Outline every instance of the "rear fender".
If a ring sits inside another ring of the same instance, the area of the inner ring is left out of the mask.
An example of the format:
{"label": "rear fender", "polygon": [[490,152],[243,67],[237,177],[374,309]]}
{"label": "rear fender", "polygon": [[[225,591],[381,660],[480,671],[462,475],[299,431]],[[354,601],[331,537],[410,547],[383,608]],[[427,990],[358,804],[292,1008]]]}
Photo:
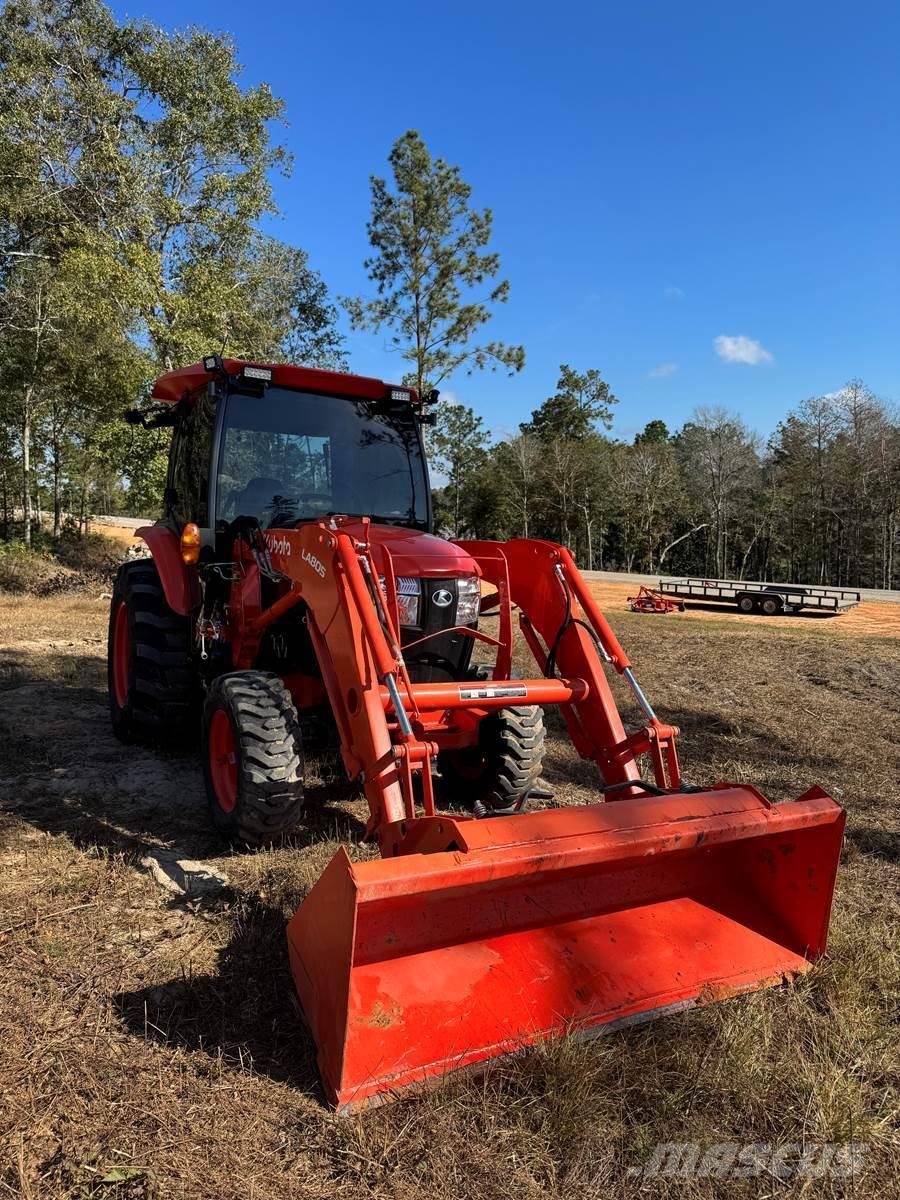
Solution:
{"label": "rear fender", "polygon": [[200,598],[198,582],[195,571],[190,570],[181,557],[179,542],[175,534],[165,526],[144,526],[135,531],[147,544],[157,568],[167,604],[177,614],[187,616],[199,604]]}

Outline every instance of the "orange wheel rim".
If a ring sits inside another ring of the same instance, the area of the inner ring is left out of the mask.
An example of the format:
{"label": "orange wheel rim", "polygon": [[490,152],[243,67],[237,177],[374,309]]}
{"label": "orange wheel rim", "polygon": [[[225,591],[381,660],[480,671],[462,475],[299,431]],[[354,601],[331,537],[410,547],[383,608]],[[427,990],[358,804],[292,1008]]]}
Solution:
{"label": "orange wheel rim", "polygon": [[487,764],[487,758],[476,746],[458,751],[452,757],[452,768],[456,775],[465,782],[476,783],[483,777]]}
{"label": "orange wheel rim", "polygon": [[213,714],[210,726],[209,737],[209,762],[210,774],[217,802],[223,811],[229,813],[234,810],[237,799],[237,765],[233,727],[227,713],[220,709]]}
{"label": "orange wheel rim", "polygon": [[125,603],[120,603],[116,611],[113,635],[113,686],[116,703],[119,708],[123,708],[127,701],[129,690],[130,644],[127,607]]}

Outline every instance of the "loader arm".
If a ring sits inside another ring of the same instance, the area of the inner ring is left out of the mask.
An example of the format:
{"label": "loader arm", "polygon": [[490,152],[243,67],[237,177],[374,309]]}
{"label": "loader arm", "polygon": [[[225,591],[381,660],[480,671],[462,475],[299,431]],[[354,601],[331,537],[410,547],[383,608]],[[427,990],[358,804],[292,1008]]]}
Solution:
{"label": "loader arm", "polygon": [[[484,581],[498,588],[500,635],[497,640],[464,628],[463,633],[497,643],[497,666],[503,674],[476,688],[464,681],[437,685],[410,683],[401,651],[390,552],[334,524],[309,523],[268,537],[272,565],[286,577],[283,594],[271,608],[255,616],[241,642],[255,647],[264,628],[301,600],[308,609],[308,627],[341,738],[343,759],[350,778],[362,778],[370,809],[369,833],[377,837],[383,854],[391,856],[413,849],[440,849],[459,841],[455,825],[445,820],[422,824],[423,819],[436,817],[431,772],[437,750],[452,743],[457,729],[477,722],[494,707],[560,704],[575,748],[599,766],[601,791],[616,799],[647,793],[638,758],[650,754],[654,791],[680,787],[680,777],[674,743],[676,728],[660,723],[636,683],[627,656],[590,595],[567,549],[534,540],[457,543],[471,558]],[[604,662],[624,676],[634,688],[649,721],[637,731],[627,735],[604,669]],[[513,610],[518,609],[520,628],[541,672],[535,678],[510,679]],[[252,573],[244,590],[253,590]]]}
{"label": "loader arm", "polygon": [[[636,785],[641,779],[638,761],[641,754],[650,753],[656,787],[680,787],[680,775],[675,747],[676,728],[660,722],[636,681],[629,660],[591,594],[567,549],[544,541],[517,539],[505,543],[483,542],[459,542],[478,562],[486,579],[497,586],[506,578],[512,602],[518,607],[520,629],[542,672],[548,670],[548,655],[553,652],[553,669],[563,676],[583,679],[588,687],[584,698],[562,707],[571,739],[582,757],[593,759],[598,765],[605,791],[619,799],[647,790]],[[626,735],[617,705],[603,668],[605,662],[628,681],[648,723],[634,734]]]}
{"label": "loader arm", "polygon": [[[845,816],[837,802],[815,787],[793,803],[773,805],[752,787],[720,783],[706,790],[683,786],[674,747],[676,728],[660,722],[636,681],[630,663],[564,548],[536,541],[458,543],[484,581],[496,590],[482,604],[499,618],[497,635],[467,631],[497,649],[493,680],[412,684],[399,646],[394,565],[388,547],[369,542],[367,523],[336,520],[267,534],[273,565],[283,576],[279,598],[247,623],[250,642],[293,604],[306,604],[310,633],[339,730],[347,774],[362,781],[370,808],[369,834],[378,840],[383,859],[354,863],[340,850],[288,925],[291,967],[330,1099],[344,1111],[563,1032],[594,1032],[792,978],[823,954]],[[436,808],[431,776],[437,752],[454,744],[492,709],[520,704],[560,705],[577,751],[598,764],[598,803],[481,819]],[[605,673],[614,669],[632,688],[647,723],[628,734]],[[510,679],[514,611],[541,673],[527,679]],[[643,779],[639,764],[646,755],[653,781]]]}

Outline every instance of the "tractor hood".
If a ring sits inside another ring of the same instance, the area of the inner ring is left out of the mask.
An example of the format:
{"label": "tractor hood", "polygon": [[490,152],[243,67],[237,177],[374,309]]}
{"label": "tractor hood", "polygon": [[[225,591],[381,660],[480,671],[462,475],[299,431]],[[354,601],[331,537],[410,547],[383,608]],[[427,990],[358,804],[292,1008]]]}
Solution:
{"label": "tractor hood", "polygon": [[[390,557],[395,575],[400,576],[434,578],[447,578],[481,573],[476,563],[468,553],[458,546],[441,538],[411,528],[372,523],[369,527],[368,535],[377,566],[382,570],[385,564],[385,550]],[[350,520],[341,523],[341,528],[362,541],[366,535],[362,522]]]}

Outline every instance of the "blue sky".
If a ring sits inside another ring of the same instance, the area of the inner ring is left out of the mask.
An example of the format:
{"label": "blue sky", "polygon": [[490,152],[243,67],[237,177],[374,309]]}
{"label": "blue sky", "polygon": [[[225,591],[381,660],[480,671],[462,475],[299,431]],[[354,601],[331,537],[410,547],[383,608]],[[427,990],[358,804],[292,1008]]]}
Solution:
{"label": "blue sky", "polygon": [[[488,328],[490,336],[526,345],[527,366],[519,376],[461,375],[445,385],[499,434],[510,432],[554,387],[560,362],[600,369],[620,400],[613,431],[627,439],[655,416],[677,428],[698,404],[724,404],[765,434],[804,396],[838,389],[850,376],[861,376],[879,395],[900,400],[900,71],[900,8],[894,3],[785,0],[740,6],[717,2],[595,3],[469,2],[236,3],[232,0],[135,0],[116,9],[172,28],[194,23],[233,34],[247,83],[266,80],[287,103],[286,143],[297,158],[293,177],[275,182],[283,215],[273,232],[306,248],[334,293],[363,293],[370,173],[384,173],[390,144],[407,128],[419,129],[433,152],[460,166],[477,203],[494,209],[495,239],[512,294]],[[397,378],[403,370],[380,336],[351,335],[351,366],[361,373]]]}

